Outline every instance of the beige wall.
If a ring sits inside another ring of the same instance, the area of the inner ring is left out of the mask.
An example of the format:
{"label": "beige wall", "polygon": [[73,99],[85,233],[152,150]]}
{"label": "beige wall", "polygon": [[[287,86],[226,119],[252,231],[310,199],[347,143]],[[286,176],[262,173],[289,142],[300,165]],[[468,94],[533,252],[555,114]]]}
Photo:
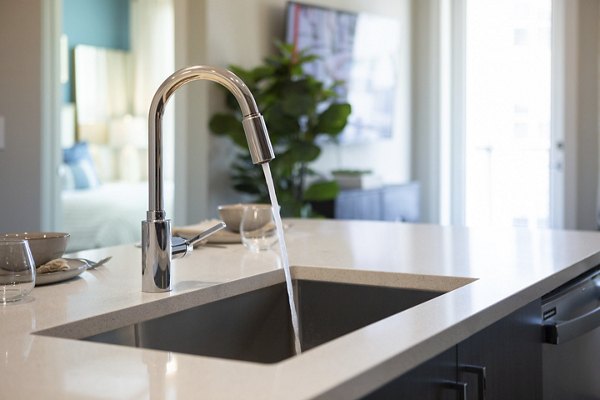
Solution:
{"label": "beige wall", "polygon": [[41,147],[42,83],[42,9],[41,0],[24,0],[20,1],[0,1],[0,115],[5,117],[5,149],[0,151],[0,231],[40,230],[42,226],[42,202],[41,161],[42,151]]}

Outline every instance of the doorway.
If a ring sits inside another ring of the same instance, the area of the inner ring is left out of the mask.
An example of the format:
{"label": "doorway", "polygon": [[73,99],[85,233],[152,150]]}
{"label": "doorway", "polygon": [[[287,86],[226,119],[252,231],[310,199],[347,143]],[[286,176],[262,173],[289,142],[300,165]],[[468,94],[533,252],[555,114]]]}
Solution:
{"label": "doorway", "polygon": [[[64,94],[61,115],[61,142],[63,160],[60,170],[61,187],[60,202],[62,210],[59,220],[63,230],[71,234],[68,251],[138,242],[141,232],[140,224],[148,208],[147,155],[147,113],[154,91],[174,69],[174,13],[172,0],[62,0],[63,46],[66,55],[61,61]],[[163,121],[164,145],[165,209],[170,216],[173,202],[174,158],[173,110],[168,110]]]}

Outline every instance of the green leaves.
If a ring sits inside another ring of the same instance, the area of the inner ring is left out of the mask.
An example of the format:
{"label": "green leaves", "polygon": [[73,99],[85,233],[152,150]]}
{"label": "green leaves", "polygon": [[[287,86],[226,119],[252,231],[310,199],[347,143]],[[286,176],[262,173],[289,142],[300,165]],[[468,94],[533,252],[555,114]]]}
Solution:
{"label": "green leaves", "polygon": [[240,123],[233,115],[220,113],[214,115],[209,122],[209,126],[212,132],[216,134],[221,135],[227,134],[232,131],[239,131]]}
{"label": "green leaves", "polygon": [[[333,200],[340,191],[336,182],[319,179],[319,174],[309,166],[320,157],[321,151],[318,140],[321,135],[335,137],[341,133],[346,125],[352,107],[347,103],[338,103],[336,89],[340,82],[327,85],[304,72],[304,66],[316,60],[317,56],[295,49],[292,44],[276,43],[277,53],[265,59],[263,64],[249,70],[238,66],[229,66],[230,70],[240,77],[252,92],[265,120],[276,157],[270,162],[276,191],[281,205],[283,216],[313,216],[310,202]],[[229,137],[238,148],[239,154],[232,164],[231,177],[235,190],[254,196],[256,201],[267,201],[268,195],[261,169],[252,165],[241,121],[241,114],[236,100],[230,93],[224,90],[228,112],[214,114],[208,124],[214,134]]]}
{"label": "green leaves", "polygon": [[271,139],[274,145],[288,142],[292,138],[297,137],[300,131],[300,127],[299,118],[286,114],[283,110],[283,106],[280,102],[262,112],[264,117],[270,134]]}
{"label": "green leaves", "polygon": [[337,104],[332,104],[324,111],[320,114],[319,121],[314,129],[318,133],[322,133],[336,136],[344,130],[349,116],[351,112],[351,106],[347,103],[341,103]]}
{"label": "green leaves", "polygon": [[317,105],[315,99],[310,90],[310,85],[307,80],[296,80],[298,81],[287,82],[282,88],[281,98],[282,110],[285,113],[291,116],[298,118],[311,113]]}
{"label": "green leaves", "polygon": [[214,134],[221,135],[227,135],[237,145],[241,147],[247,147],[247,142],[242,124],[234,115],[229,114],[217,113],[209,120],[209,127]]}
{"label": "green leaves", "polygon": [[296,163],[308,163],[316,160],[319,156],[321,152],[321,148],[314,143],[298,140],[292,142],[290,146],[283,154],[284,157],[289,157],[291,162]]}
{"label": "green leaves", "polygon": [[304,195],[304,200],[309,201],[321,201],[334,199],[338,195],[340,188],[336,181],[320,181],[312,184],[305,190]]}

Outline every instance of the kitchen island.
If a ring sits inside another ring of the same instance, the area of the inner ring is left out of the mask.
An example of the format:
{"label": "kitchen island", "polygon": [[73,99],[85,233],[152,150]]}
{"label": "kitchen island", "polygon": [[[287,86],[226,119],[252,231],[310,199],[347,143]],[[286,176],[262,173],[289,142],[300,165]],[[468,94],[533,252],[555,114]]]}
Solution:
{"label": "kitchen island", "polygon": [[275,252],[251,253],[240,244],[202,246],[188,257],[174,261],[173,292],[155,294],[141,292],[141,250],[131,245],[91,250],[78,254],[95,260],[111,254],[112,259],[107,265],[84,273],[71,281],[36,288],[24,302],[0,307],[0,387],[5,398],[108,399],[158,398],[265,399],[360,398],[498,321],[557,287],[600,264],[600,233],[517,229],[476,229],[382,222],[314,220],[290,220],[286,236],[293,276],[308,279],[440,291],[442,295],[286,360],[270,364],[255,363],[75,340],[243,293],[284,281],[279,259]]}

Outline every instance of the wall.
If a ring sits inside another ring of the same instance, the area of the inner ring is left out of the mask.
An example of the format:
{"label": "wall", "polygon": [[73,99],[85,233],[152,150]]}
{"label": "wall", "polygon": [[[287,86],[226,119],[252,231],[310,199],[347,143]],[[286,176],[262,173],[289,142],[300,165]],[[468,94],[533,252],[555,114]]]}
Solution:
{"label": "wall", "polygon": [[599,133],[598,112],[598,94],[599,88],[597,84],[590,84],[590,82],[598,83],[598,47],[599,39],[598,35],[599,11],[598,0],[580,0],[578,24],[579,34],[579,54],[577,92],[578,90],[577,113],[576,118],[578,122],[577,143],[577,163],[576,168],[577,184],[575,190],[577,194],[577,220],[567,228],[598,230],[598,185],[599,181],[598,138]]}
{"label": "wall", "polygon": [[42,0],[24,0],[19,2],[9,1],[0,1],[0,53],[3,57],[0,66],[0,115],[5,117],[5,149],[0,151],[0,231],[40,230],[42,225],[42,159],[41,137],[42,125],[42,18]]}
{"label": "wall", "polygon": [[64,85],[63,101],[68,102],[74,102],[73,85],[74,80],[73,55],[74,46],[82,44],[124,50],[130,50],[130,31],[129,27],[130,17],[130,0],[63,0],[63,33],[68,37],[69,59],[69,81]]}
{"label": "wall", "polygon": [[413,31],[413,44],[411,58],[413,65],[412,74],[413,90],[411,98],[414,115],[412,122],[413,133],[411,164],[414,179],[420,181],[421,196],[420,209],[423,222],[440,223],[440,165],[441,153],[439,143],[441,139],[441,122],[439,118],[442,104],[441,97],[441,76],[442,68],[439,61],[441,48],[440,35],[440,0],[420,0],[413,7],[412,11]]}
{"label": "wall", "polygon": [[557,149],[554,161],[559,171],[556,182],[552,182],[556,195],[557,203],[554,208],[556,221],[554,226],[562,228],[594,230],[598,229],[598,172],[599,164],[598,137],[599,133],[598,110],[598,56],[599,52],[598,43],[599,6],[597,0],[554,0],[553,5],[564,20],[557,23],[558,31],[555,38],[558,44],[555,63],[553,97],[553,137],[555,145],[562,143],[562,151]]}
{"label": "wall", "polygon": [[[197,222],[205,218],[207,214],[208,182],[208,133],[204,127],[207,118],[208,86],[196,83],[184,86],[175,93],[171,101],[175,104],[175,154],[174,165],[175,171],[185,171],[182,173],[175,173],[175,181],[176,193],[174,199],[174,213],[173,218],[174,224],[178,225]],[[175,61],[175,70],[190,65],[206,63],[205,53],[207,32],[205,28],[206,18],[206,2],[193,0],[173,0],[174,9]],[[184,173],[191,170],[194,173]]]}
{"label": "wall", "polygon": [[[273,38],[284,38],[285,10],[286,0],[255,0],[251,1],[219,0],[203,0],[204,14],[194,23],[205,24],[204,37],[198,36],[194,45],[199,47],[205,41],[204,59],[198,62],[223,66],[234,64],[251,67],[261,62],[264,57],[273,52]],[[410,45],[410,0],[394,1],[386,0],[368,1],[320,0],[309,3],[353,11],[364,11],[397,17],[401,23],[404,44],[402,57],[403,63],[401,73],[404,84],[401,89],[396,130],[393,139],[364,145],[326,146],[316,168],[326,173],[335,168],[372,168],[388,182],[401,182],[409,179],[410,118],[409,105],[410,79],[409,53]],[[189,198],[192,205],[188,206],[187,218],[189,222],[215,215],[217,204],[240,201],[240,195],[230,188],[228,170],[233,154],[233,147],[226,139],[215,137],[208,132],[207,123],[209,116],[222,108],[222,94],[212,85],[206,94],[211,100],[207,105],[208,114],[192,135],[208,135],[208,162],[207,169],[209,182],[205,192],[200,188],[186,187],[191,190]],[[202,192],[208,196],[207,203],[194,195]],[[199,155],[190,151],[188,157]]]}

